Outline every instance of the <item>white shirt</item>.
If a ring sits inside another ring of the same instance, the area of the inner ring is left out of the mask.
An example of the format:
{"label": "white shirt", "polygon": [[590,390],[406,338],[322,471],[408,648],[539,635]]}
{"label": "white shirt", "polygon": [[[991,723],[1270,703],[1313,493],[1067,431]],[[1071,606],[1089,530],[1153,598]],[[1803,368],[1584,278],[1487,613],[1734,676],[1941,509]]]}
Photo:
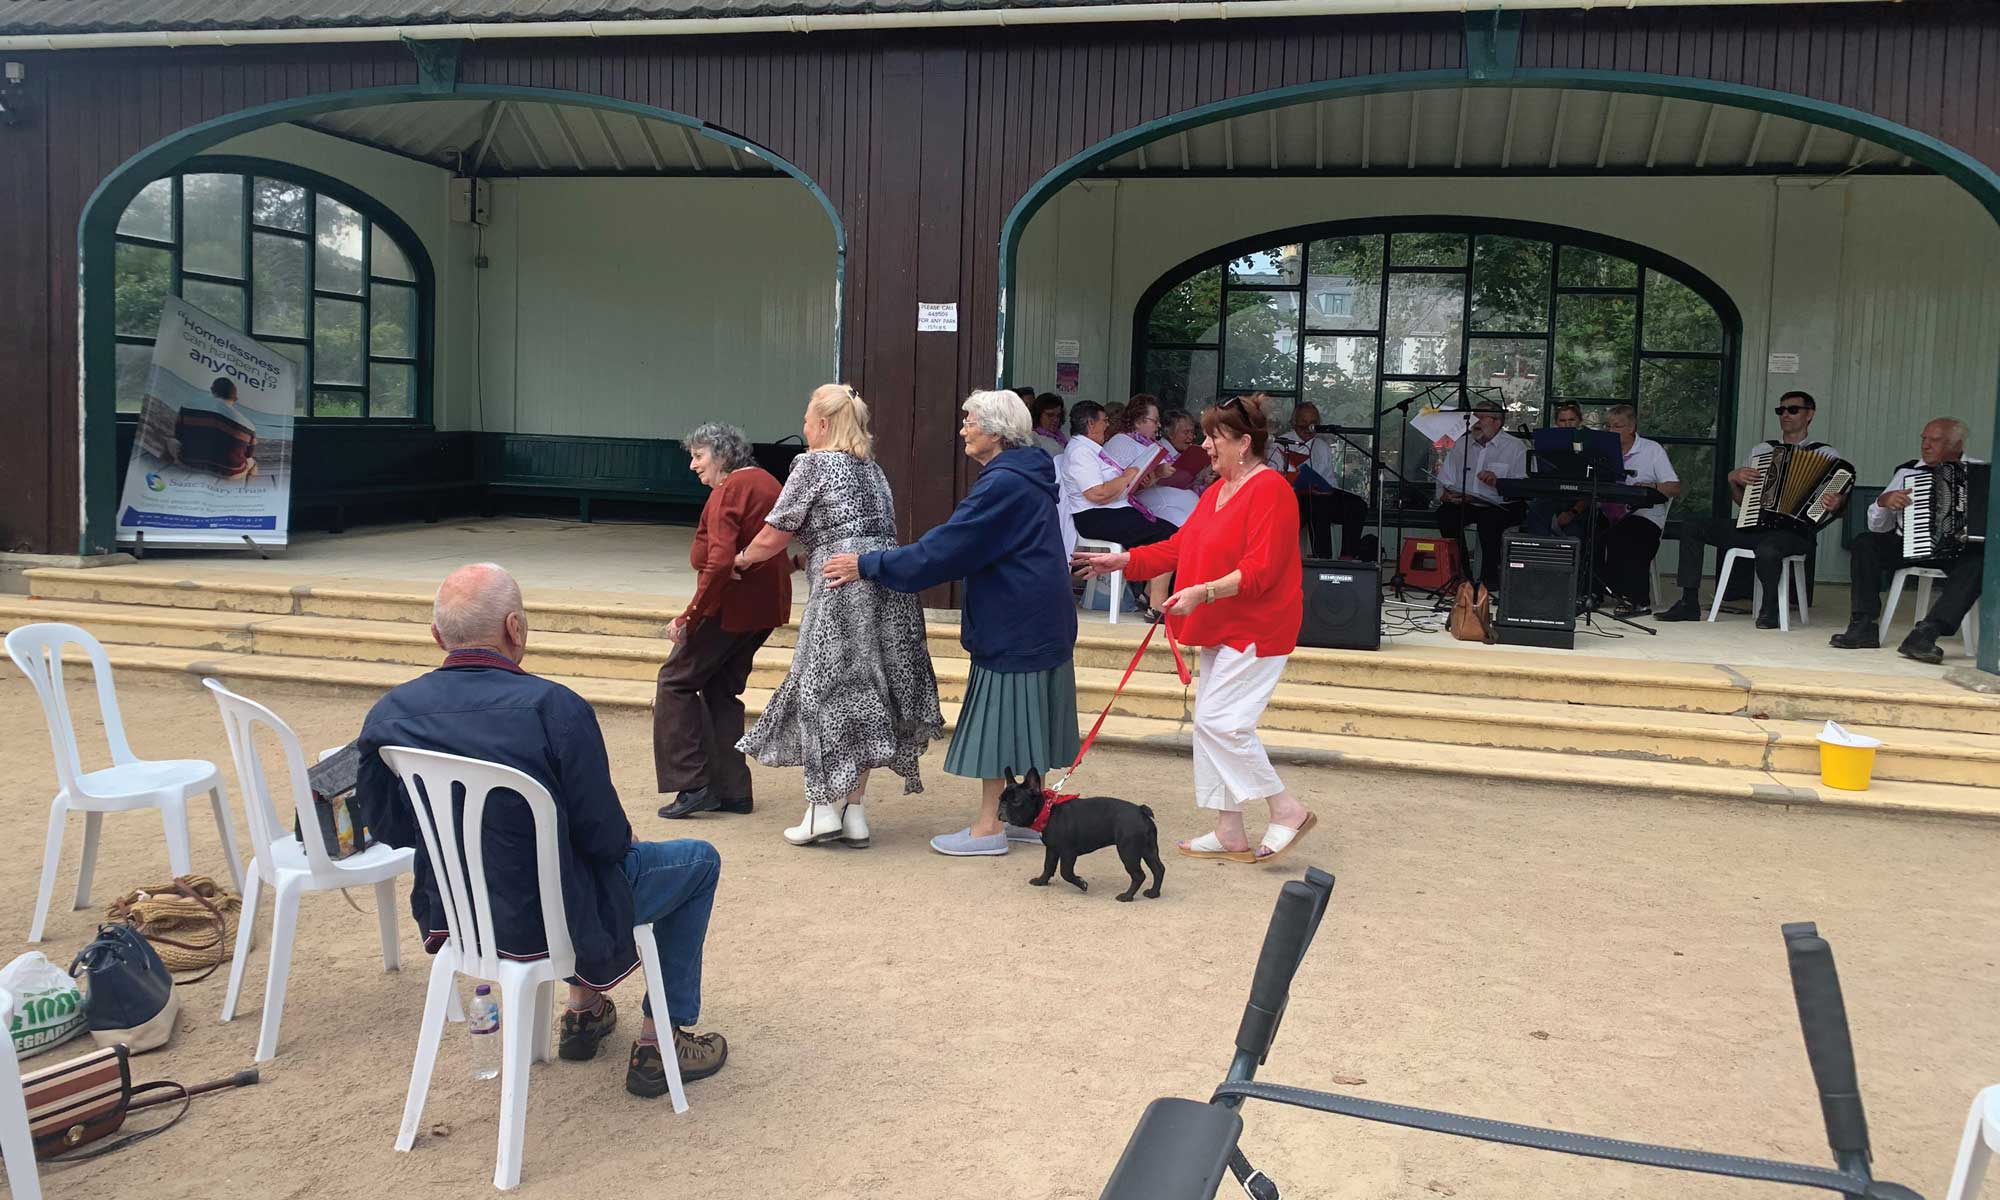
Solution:
{"label": "white shirt", "polygon": [[[1656,486],[1662,483],[1679,482],[1679,478],[1663,446],[1652,440],[1636,435],[1631,448],[1624,452],[1623,463],[1629,475],[1622,481],[1629,486]],[[1671,500],[1667,503],[1636,510],[1635,514],[1663,529],[1671,507]]]}
{"label": "white shirt", "polygon": [[1281,472],[1291,470],[1302,464],[1309,467],[1329,484],[1335,484],[1331,448],[1328,440],[1315,436],[1306,439],[1293,431],[1288,430],[1268,439],[1266,465]]}
{"label": "white shirt", "polygon": [[1062,525],[1066,553],[1073,552],[1076,538],[1072,517],[1082,511],[1128,507],[1128,501],[1122,493],[1103,503],[1093,503],[1084,497],[1084,491],[1119,477],[1121,469],[1105,458],[1099,445],[1083,435],[1073,435],[1062,456],[1056,461],[1064,518]]}
{"label": "white shirt", "polygon": [[1526,475],[1527,443],[1503,430],[1482,445],[1474,434],[1461,438],[1446,452],[1438,474],[1437,497],[1441,499],[1446,488],[1492,504],[1507,504],[1494,487],[1479,479],[1480,472],[1491,471],[1497,479],[1521,478]]}
{"label": "white shirt", "polygon": [[[1871,502],[1867,512],[1867,522],[1869,530],[1876,533],[1901,532],[1905,510],[1882,509],[1877,502]],[[1898,467],[1883,490],[1884,492],[1906,490],[1912,478],[1923,472],[1924,465],[1920,459],[1908,462]],[[1975,463],[1982,461],[1968,456],[1960,460],[1967,463]]]}
{"label": "white shirt", "polygon": [[[1134,498],[1155,516],[1176,526],[1182,525],[1192,513],[1200,497],[1192,490],[1155,484],[1137,492]],[[1178,457],[1169,443],[1158,439],[1150,447],[1131,434],[1121,433],[1107,440],[1103,448],[1105,454],[1126,468],[1145,463],[1161,448],[1167,451],[1166,465],[1171,466]]]}

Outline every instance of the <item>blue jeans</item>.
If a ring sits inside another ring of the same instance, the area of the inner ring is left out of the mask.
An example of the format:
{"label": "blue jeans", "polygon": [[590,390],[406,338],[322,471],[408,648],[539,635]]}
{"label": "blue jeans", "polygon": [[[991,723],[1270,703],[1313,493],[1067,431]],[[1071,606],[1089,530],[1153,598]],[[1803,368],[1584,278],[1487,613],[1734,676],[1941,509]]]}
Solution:
{"label": "blue jeans", "polygon": [[[712,845],[702,840],[680,840],[635,843],[628,851],[620,867],[632,887],[636,920],[652,923],[660,952],[662,974],[672,1024],[682,1028],[694,1026],[700,1013],[702,954],[720,868],[720,856]],[[650,1017],[650,997],[641,1006]]]}

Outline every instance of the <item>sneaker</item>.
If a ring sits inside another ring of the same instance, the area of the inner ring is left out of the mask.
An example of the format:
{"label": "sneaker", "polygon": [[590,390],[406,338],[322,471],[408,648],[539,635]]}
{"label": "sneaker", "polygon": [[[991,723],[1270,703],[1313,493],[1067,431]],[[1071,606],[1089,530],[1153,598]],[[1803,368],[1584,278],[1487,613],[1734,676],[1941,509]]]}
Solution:
{"label": "sneaker", "polygon": [[1009,848],[1009,839],[1006,831],[985,837],[974,837],[969,828],[935,837],[929,843],[934,851],[949,856],[960,857],[1005,855]]}
{"label": "sneaker", "polygon": [[565,1006],[561,1017],[558,1047],[558,1056],[565,1061],[587,1061],[593,1058],[601,1041],[615,1029],[617,1021],[616,1007],[608,995],[599,995],[599,1005],[595,1009],[580,1011]]}
{"label": "sneaker", "polygon": [[[726,1039],[719,1033],[695,1034],[677,1027],[673,1033],[679,1071],[683,1084],[703,1079],[718,1073],[727,1061],[728,1049]],[[657,1040],[642,1040],[634,1043],[628,1064],[626,1088],[631,1094],[654,1099],[669,1092],[660,1046]]]}
{"label": "sneaker", "polygon": [[1043,841],[1042,833],[1031,828],[1006,824],[1003,831],[1008,842],[1035,845],[1041,845]]}

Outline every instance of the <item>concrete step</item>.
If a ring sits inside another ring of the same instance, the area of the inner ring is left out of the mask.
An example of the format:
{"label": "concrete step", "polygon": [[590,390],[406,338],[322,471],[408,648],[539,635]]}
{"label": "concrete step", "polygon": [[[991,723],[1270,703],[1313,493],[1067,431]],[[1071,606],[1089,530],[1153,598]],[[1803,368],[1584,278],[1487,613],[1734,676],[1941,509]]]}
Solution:
{"label": "concrete step", "polygon": [[[1435,695],[1552,702],[1579,707],[1676,711],[1789,721],[1824,721],[1981,734],[2000,728],[2000,696],[1982,695],[1940,680],[1607,658],[1587,655],[1505,653],[1489,648],[1438,649],[1390,646],[1379,652],[1300,648],[1288,662],[1287,683]],[[430,591],[423,584],[334,579],[284,587],[207,570],[200,578],[180,578],[156,566],[38,570],[26,573],[34,596],[52,602],[377,622],[423,630],[430,618]],[[656,641],[683,605],[681,599],[617,593],[561,592],[529,596],[530,621],[540,643],[546,633]],[[1074,656],[1079,669],[1124,670],[1146,627],[1085,616]],[[937,661],[966,658],[955,622],[934,619],[929,628],[930,651]],[[1156,638],[1141,664],[1141,672],[1165,676],[1173,666],[1163,638]],[[792,645],[795,625],[775,631],[770,647]]]}
{"label": "concrete step", "polygon": [[[1868,792],[1848,792],[1822,787],[1813,773],[1649,761],[1617,777],[1618,793],[1760,803],[1805,809],[1838,809],[1889,815],[1918,815],[2000,822],[2000,789],[1879,779]],[[1413,755],[1410,742],[1342,734],[1266,729],[1263,739],[1279,764],[1394,770],[1575,787],[1581,783],[1576,756],[1564,752],[1434,744]],[[350,690],[373,696],[419,673],[401,664],[303,659],[169,647],[110,645],[106,648],[115,671],[185,679],[191,689],[201,677],[215,676],[284,712],[282,694],[290,690]],[[1115,715],[1105,722],[1101,744],[1185,754],[1190,744],[1186,725],[1177,721]],[[652,686],[635,680],[574,677],[557,679],[600,708],[638,712],[650,711]],[[1117,780],[1093,774],[1088,760],[1075,781],[1080,791],[1116,794]],[[745,694],[746,707],[755,716],[769,700],[769,690],[754,687]],[[947,724],[956,722],[958,705],[944,705]]]}
{"label": "concrete step", "polygon": [[[1736,714],[1604,706],[1459,694],[1444,695],[1294,681],[1289,669],[1259,723],[1266,730],[1352,736],[1405,744],[1404,757],[1418,760],[1440,745],[1802,773],[1817,772],[1819,723]],[[29,599],[0,601],[0,625],[50,619],[84,625],[107,644],[270,657],[290,663],[363,663],[402,668],[404,678],[434,666],[440,654],[426,628],[413,623]],[[1853,727],[1884,740],[1875,773],[1881,779],[1976,786],[2000,779],[2000,736],[1949,731],[1898,729],[1855,723]],[[523,665],[550,677],[628,682],[649,690],[670,645],[660,638],[537,632]],[[1188,717],[1193,693],[1173,676],[1149,670],[1134,676],[1114,704],[1118,716],[1179,723]],[[1111,701],[1123,669],[1077,666],[1078,708],[1092,714]],[[780,686],[792,661],[788,647],[766,647],[756,657],[749,685],[766,690]],[[971,672],[968,659],[939,656],[933,660],[942,701],[962,701]]]}

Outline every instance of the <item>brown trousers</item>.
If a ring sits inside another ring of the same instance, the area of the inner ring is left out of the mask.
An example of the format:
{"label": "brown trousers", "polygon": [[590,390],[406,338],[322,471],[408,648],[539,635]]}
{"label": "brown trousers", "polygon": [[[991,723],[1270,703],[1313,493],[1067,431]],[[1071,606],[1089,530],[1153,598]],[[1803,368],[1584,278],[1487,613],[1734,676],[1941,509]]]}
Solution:
{"label": "brown trousers", "polygon": [[654,710],[654,751],[658,791],[664,794],[710,787],[721,800],[740,800],[752,798],[751,774],[744,755],[735,748],[744,732],[745,712],[741,697],[750,675],[754,656],[769,637],[771,629],[729,634],[714,617],[697,625],[659,671]]}

